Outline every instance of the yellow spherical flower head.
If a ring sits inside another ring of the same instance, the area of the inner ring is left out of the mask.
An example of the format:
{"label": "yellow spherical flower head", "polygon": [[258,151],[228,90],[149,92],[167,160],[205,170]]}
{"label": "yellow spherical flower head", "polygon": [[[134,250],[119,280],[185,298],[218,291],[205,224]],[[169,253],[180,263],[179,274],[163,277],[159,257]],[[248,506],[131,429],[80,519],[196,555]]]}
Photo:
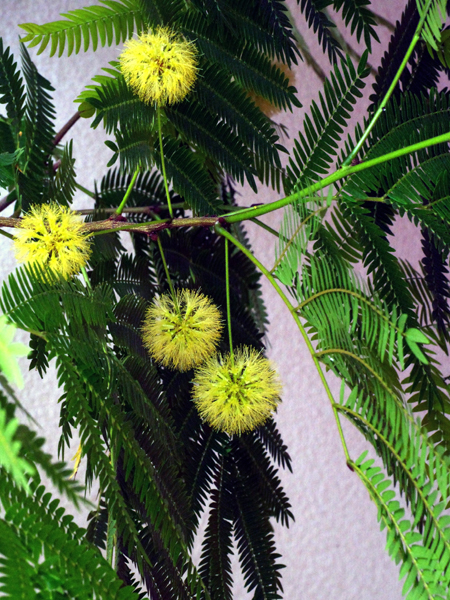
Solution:
{"label": "yellow spherical flower head", "polygon": [[170,294],[165,294],[155,299],[147,312],[142,331],[144,344],[153,358],[164,366],[182,371],[186,371],[196,366],[215,353],[215,348],[220,338],[223,326],[219,309],[205,296],[199,292],[186,289],[176,291],[176,304]]}
{"label": "yellow spherical flower head", "polygon": [[32,207],[29,213],[24,216],[21,222],[21,227],[17,229],[14,238],[15,255],[18,261],[49,268],[60,274],[67,279],[79,272],[86,263],[90,254],[90,245],[86,233],[83,229],[83,223],[73,211],[66,207],[51,203]]}
{"label": "yellow spherical flower head", "polygon": [[125,48],[119,58],[122,73],[127,83],[143,102],[149,104],[155,102],[160,105],[171,104],[183,100],[193,86],[197,75],[197,54],[195,46],[178,35],[169,28],[158,28],[153,32],[142,33],[137,39],[129,40],[124,44]]}
{"label": "yellow spherical flower head", "polygon": [[197,369],[193,383],[193,398],[202,419],[215,429],[220,431],[224,431],[231,435],[250,431],[263,424],[270,416],[279,403],[282,386],[276,371],[272,368],[270,362],[254,349],[244,347],[234,352],[234,358],[229,354],[223,357],[219,355],[211,358]]}

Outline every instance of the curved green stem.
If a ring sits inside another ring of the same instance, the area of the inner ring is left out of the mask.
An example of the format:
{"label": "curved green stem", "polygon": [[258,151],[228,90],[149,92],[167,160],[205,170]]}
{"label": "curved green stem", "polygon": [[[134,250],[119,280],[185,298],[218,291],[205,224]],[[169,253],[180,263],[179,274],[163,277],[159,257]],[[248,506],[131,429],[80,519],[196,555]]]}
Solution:
{"label": "curved green stem", "polygon": [[384,381],[376,372],[366,361],[355,354],[349,351],[338,348],[331,348],[326,350],[315,352],[315,358],[332,354],[339,354],[348,356],[352,358],[356,361],[363,365],[370,373],[391,396],[401,409],[404,408],[402,404],[398,399],[394,392]]}
{"label": "curved green stem", "polygon": [[232,242],[266,277],[287,307],[297,325],[300,332],[310,353],[332,407],[345,456],[347,461],[350,461],[350,456],[348,451],[338,413],[335,407],[335,402],[329,386],[316,355],[315,351],[297,314],[294,308],[285,294],[280,287],[276,280],[268,270],[252,253],[227,231],[217,223],[214,228],[216,232]]}
{"label": "curved green stem", "polygon": [[410,154],[437,144],[450,142],[450,132],[449,132],[411,145],[386,154],[367,161],[364,161],[356,165],[344,166],[322,180],[303,189],[291,195],[276,201],[263,205],[259,205],[246,209],[240,210],[222,217],[227,223],[231,223],[254,219],[256,217],[270,213],[307,196],[312,195],[330,185],[350,175],[384,163],[405,155]]}
{"label": "curved green stem", "polygon": [[416,45],[420,38],[420,33],[426,19],[429,5],[430,5],[432,0],[429,0],[428,6],[424,11],[422,16],[417,26],[416,31],[405,55],[389,88],[377,109],[369,124],[361,138],[343,164],[342,167],[348,166],[356,156],[371,132],[380,116],[384,111],[387,104],[403,72]]}
{"label": "curved green stem", "polygon": [[115,211],[117,215],[121,215],[124,208],[133,188],[141,167],[137,166],[135,171],[133,175],[130,183],[127,189],[122,201],[119,206]]}
{"label": "curved green stem", "polygon": [[163,146],[162,135],[160,108],[159,104],[157,104],[157,112],[158,134],[159,138],[160,152],[162,171],[167,200],[169,211],[170,217],[173,218],[173,213],[169,191],[168,186],[165,165]]}
{"label": "curved green stem", "polygon": [[231,316],[230,295],[229,272],[229,249],[228,238],[225,238],[225,268],[226,290],[227,321],[229,341],[231,362],[233,366],[234,362],[234,357],[232,336],[231,323]]}
{"label": "curved green stem", "polygon": [[372,310],[382,318],[392,328],[405,337],[405,333],[397,325],[397,324],[390,320],[383,311],[376,306],[369,300],[360,293],[344,288],[330,288],[313,294],[295,307],[294,311],[301,311],[302,308],[312,301],[324,295],[334,293],[341,293],[346,294],[355,298],[369,306],[371,310]]}

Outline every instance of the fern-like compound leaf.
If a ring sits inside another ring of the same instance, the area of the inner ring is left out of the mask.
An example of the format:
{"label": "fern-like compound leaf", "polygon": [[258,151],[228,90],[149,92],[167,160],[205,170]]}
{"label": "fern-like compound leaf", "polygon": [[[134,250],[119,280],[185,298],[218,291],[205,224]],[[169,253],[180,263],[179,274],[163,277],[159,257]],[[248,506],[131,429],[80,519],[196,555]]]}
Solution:
{"label": "fern-like compound leaf", "polygon": [[326,80],[324,86],[324,95],[319,94],[320,107],[314,100],[311,106],[311,116],[307,115],[304,122],[304,133],[299,132],[299,138],[295,140],[293,156],[289,161],[285,186],[286,194],[307,186],[309,181],[314,182],[327,173],[337,152],[338,146],[344,129],[357,99],[361,97],[361,91],[364,87],[363,79],[368,75],[369,71],[366,67],[367,52],[362,57],[356,70],[348,56],[346,62],[342,61],[340,67],[335,65],[330,77],[330,81]]}
{"label": "fern-like compound leaf", "polygon": [[318,42],[322,47],[323,51],[327,52],[330,63],[337,63],[338,58],[343,59],[343,54],[339,43],[333,35],[332,29],[335,25],[322,10],[332,3],[331,0],[324,2],[321,0],[297,0],[301,10],[304,15],[308,25],[317,34]]}
{"label": "fern-like compound leaf", "polygon": [[99,0],[105,6],[95,5],[86,8],[78,9],[62,14],[65,19],[41,25],[29,23],[19,25],[28,34],[22,39],[22,43],[28,43],[30,47],[39,46],[38,54],[44,52],[50,43],[50,57],[57,53],[61,57],[67,47],[67,57],[74,52],[78,55],[83,44],[83,51],[87,52],[91,45],[94,52],[98,46],[102,47],[120,44],[131,36],[134,31],[140,31],[143,27],[143,12],[137,0]]}
{"label": "fern-like compound leaf", "polygon": [[447,4],[446,0],[416,0],[419,14],[423,23],[420,33],[425,42],[435,50],[438,51],[438,45],[441,41],[441,31],[446,18],[446,10]]}
{"label": "fern-like compound leaf", "polygon": [[0,104],[6,104],[6,112],[15,139],[17,141],[24,112],[25,97],[23,80],[11,54],[8,48],[3,48],[3,41],[0,37]]}
{"label": "fern-like compound leaf", "polygon": [[377,24],[372,13],[367,7],[371,2],[368,0],[333,0],[333,8],[338,11],[342,11],[342,16],[346,25],[350,25],[350,29],[352,34],[356,31],[356,38],[358,42],[363,34],[367,49],[371,52],[371,45],[372,39],[379,42],[378,36],[373,26]]}

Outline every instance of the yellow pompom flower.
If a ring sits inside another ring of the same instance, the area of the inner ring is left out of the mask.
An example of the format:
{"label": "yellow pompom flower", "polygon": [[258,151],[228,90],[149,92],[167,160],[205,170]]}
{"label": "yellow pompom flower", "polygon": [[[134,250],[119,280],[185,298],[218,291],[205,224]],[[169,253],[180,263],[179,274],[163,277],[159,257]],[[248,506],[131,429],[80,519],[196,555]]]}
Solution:
{"label": "yellow pompom flower", "polygon": [[229,354],[225,356],[218,355],[211,358],[197,369],[193,383],[193,400],[203,420],[216,430],[224,431],[231,435],[250,431],[263,424],[268,419],[279,403],[282,387],[277,373],[272,367],[269,361],[252,348],[244,347],[235,351],[233,357]]}
{"label": "yellow pompom flower", "polygon": [[125,48],[119,58],[122,73],[127,83],[143,102],[150,104],[155,102],[159,105],[171,104],[183,100],[192,88],[197,76],[197,54],[195,46],[178,35],[169,28],[159,27],[153,32],[142,33],[137,39],[131,39],[124,43]]}
{"label": "yellow pompom flower", "polygon": [[147,312],[142,331],[144,344],[153,358],[164,366],[182,371],[188,370],[196,366],[215,353],[215,349],[220,337],[223,326],[219,309],[205,296],[201,292],[185,289],[176,291],[176,304],[170,294],[164,294],[154,300]]}
{"label": "yellow pompom flower", "polygon": [[49,268],[58,273],[67,279],[79,272],[85,266],[90,254],[90,243],[87,239],[88,235],[84,230],[84,224],[70,208],[51,203],[31,207],[30,212],[25,215],[21,222],[21,227],[17,229],[14,238],[14,248],[16,257],[18,261]]}

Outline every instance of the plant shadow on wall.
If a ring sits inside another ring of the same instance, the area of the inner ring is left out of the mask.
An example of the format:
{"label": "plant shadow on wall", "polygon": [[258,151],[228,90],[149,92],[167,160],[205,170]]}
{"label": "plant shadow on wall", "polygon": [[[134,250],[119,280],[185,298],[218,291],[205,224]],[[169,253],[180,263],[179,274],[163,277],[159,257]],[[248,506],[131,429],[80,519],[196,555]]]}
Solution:
{"label": "plant shadow on wall", "polygon": [[[291,459],[273,418],[283,389],[275,368],[264,356],[263,340],[267,318],[260,291],[261,274],[274,286],[299,330],[299,343],[307,346],[335,417],[348,467],[358,476],[377,506],[380,525],[387,531],[387,550],[399,567],[407,598],[447,599],[450,592],[450,547],[449,536],[450,436],[448,383],[432,347],[448,352],[450,315],[447,266],[450,244],[450,100],[448,90],[438,91],[437,82],[449,76],[450,41],[445,0],[408,1],[376,75],[367,115],[338,155],[345,128],[369,72],[367,64],[379,19],[365,0],[298,1],[298,11],[315,32],[331,64],[318,101],[310,107],[285,170],[276,126],[251,99],[258,96],[283,111],[301,107],[296,92],[278,65],[293,66],[301,55],[316,64],[306,48],[298,48],[284,2],[196,0],[101,0],[97,5],[69,12],[53,24],[23,24],[21,70],[8,49],[0,45],[0,185],[8,190],[0,205],[14,213],[0,218],[0,233],[13,238],[17,258],[24,263],[2,285],[0,301],[0,469],[0,549],[1,593],[16,599],[232,599],[231,554],[235,542],[246,589],[257,599],[280,599],[282,563],[274,545],[273,519],[286,526],[294,519],[277,470],[291,467]],[[43,377],[54,360],[61,389],[61,457],[77,429],[81,441],[76,463],[86,462],[85,484],[70,478],[70,471],[43,451],[43,440],[26,424],[12,386],[22,384],[16,357],[25,354]],[[54,132],[53,86],[37,70],[25,46],[60,56],[125,42],[123,52],[78,96],[78,113],[60,133]],[[61,144],[80,116],[105,127],[112,156],[94,193],[78,185],[71,141]],[[397,215],[411,219],[424,252],[419,269],[393,255],[391,224]],[[77,507],[84,502],[83,492],[95,483],[101,489],[85,530],[78,527],[41,483],[42,473]],[[262,226],[274,244],[274,264],[268,268],[254,257],[244,227],[248,219]],[[273,188],[273,203],[239,209],[235,203],[234,181]],[[345,54],[327,8],[336,10],[366,49],[356,62]],[[341,427],[344,416],[352,422],[378,456],[377,460],[350,456]],[[199,565],[192,563],[193,541],[203,512],[208,512]],[[278,233],[263,225],[258,217],[279,209],[285,213]],[[78,187],[93,207],[78,214],[69,207]],[[340,397],[333,397],[325,376],[329,370],[342,381]],[[13,342],[16,327],[30,332],[30,349]],[[133,251],[127,254],[118,235],[125,230],[131,236]],[[362,263],[369,273],[365,282],[353,270]]]}

